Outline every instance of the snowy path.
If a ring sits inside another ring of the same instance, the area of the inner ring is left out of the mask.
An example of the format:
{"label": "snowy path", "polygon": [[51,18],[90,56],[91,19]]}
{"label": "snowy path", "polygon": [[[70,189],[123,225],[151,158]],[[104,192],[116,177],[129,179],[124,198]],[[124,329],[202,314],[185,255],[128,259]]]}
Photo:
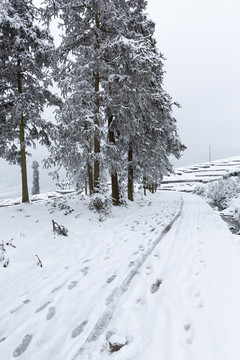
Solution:
{"label": "snowy path", "polygon": [[165,236],[171,229],[173,225],[181,215],[183,202],[181,198],[181,204],[178,212],[170,222],[164,229],[158,238],[150,245],[145,253],[136,260],[132,270],[128,274],[124,280],[121,285],[115,288],[107,299],[106,304],[107,308],[100,317],[97,322],[90,334],[83,345],[74,357],[74,359],[80,358],[86,352],[88,344],[98,339],[100,335],[104,332],[110,322],[122,296],[128,290],[131,283],[134,278],[138,273],[140,271],[141,267],[152,253],[156,247]]}
{"label": "snowy path", "polygon": [[[131,209],[116,209],[115,217],[103,223],[94,220],[91,212],[87,213],[83,201],[69,200],[68,205],[76,210],[66,216],[60,212],[52,212],[53,206],[41,204],[26,207],[1,209],[3,240],[14,238],[13,242],[18,248],[9,248],[10,264],[4,271],[0,267],[0,360],[10,360],[16,358],[20,360],[160,360],[240,360],[240,343],[237,338],[240,331],[240,250],[234,241],[234,237],[218,215],[200,198],[191,194],[162,193],[150,199],[135,203]],[[69,228],[69,237],[54,237],[50,227],[52,218]],[[36,267],[35,253],[43,260],[43,268]],[[181,197],[184,203],[181,209]]]}
{"label": "snowy path", "polygon": [[[159,256],[153,255],[147,267],[143,268],[136,283],[126,295],[112,321],[112,330],[116,342],[120,339],[130,339],[127,345],[118,352],[114,353],[113,359],[159,360],[240,360],[240,343],[239,339],[240,327],[240,250],[233,241],[233,237],[217,213],[212,210],[203,200],[193,195],[183,195],[184,199],[182,215],[162,241],[157,248]],[[151,286],[157,278],[161,280],[160,289],[155,293],[151,293]],[[149,267],[153,269],[151,275],[146,271]],[[94,359],[94,352],[91,357],[86,358]]]}

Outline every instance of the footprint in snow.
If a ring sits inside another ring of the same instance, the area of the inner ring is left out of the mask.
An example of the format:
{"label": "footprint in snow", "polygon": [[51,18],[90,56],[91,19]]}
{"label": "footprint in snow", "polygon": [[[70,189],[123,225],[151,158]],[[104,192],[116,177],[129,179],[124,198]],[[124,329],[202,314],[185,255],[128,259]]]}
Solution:
{"label": "footprint in snow", "polygon": [[55,288],[50,292],[53,293],[59,290],[63,287],[64,284],[61,285]]}
{"label": "footprint in snow", "polygon": [[84,267],[84,268],[80,270],[83,274],[85,277],[88,273],[89,267]]}
{"label": "footprint in snow", "polygon": [[140,251],[136,251],[131,255],[137,255],[139,252]]}
{"label": "footprint in snow", "polygon": [[184,329],[188,335],[188,337],[186,339],[186,344],[187,344],[191,345],[193,340],[193,335],[191,331],[191,323],[186,324],[184,325]]}
{"label": "footprint in snow", "polygon": [[202,308],[204,307],[204,303],[200,293],[199,291],[198,291],[194,293],[195,302],[197,306],[197,307]]}
{"label": "footprint in snow", "polygon": [[88,259],[84,261],[81,263],[86,263],[91,261],[91,259]]}
{"label": "footprint in snow", "polygon": [[75,281],[73,281],[68,285],[68,289],[70,290],[74,288],[77,284],[79,282]]}
{"label": "footprint in snow", "polygon": [[135,264],[133,263],[135,262],[131,261],[128,266],[129,267],[131,267]]}
{"label": "footprint in snow", "polygon": [[53,318],[56,313],[56,311],[55,307],[50,307],[47,314],[46,319],[47,320],[51,320]]}
{"label": "footprint in snow", "polygon": [[23,301],[23,304],[26,304],[30,302],[30,299],[27,299]]}
{"label": "footprint in snow", "polygon": [[26,351],[33,337],[34,336],[30,334],[26,334],[28,335],[25,335],[21,343],[21,344],[18,345],[16,349],[15,349],[13,353],[13,357],[17,357],[19,356]]}
{"label": "footprint in snow", "polygon": [[106,282],[109,283],[111,283],[116,277],[116,275],[112,275],[112,276],[108,278]]}
{"label": "footprint in snow", "polygon": [[191,324],[189,323],[190,324],[185,324],[184,326],[184,330],[187,331],[189,331],[191,328]]}
{"label": "footprint in snow", "polygon": [[154,293],[158,291],[161,284],[162,284],[162,280],[159,280],[159,279],[151,286],[151,290],[150,288],[151,293]]}
{"label": "footprint in snow", "polygon": [[137,304],[144,305],[145,304],[145,300],[141,298],[138,298],[136,301]]}
{"label": "footprint in snow", "polygon": [[73,330],[71,336],[71,338],[74,338],[78,336],[83,332],[84,328],[88,322],[88,320],[87,320],[83,322],[75,328]]}
{"label": "footprint in snow", "polygon": [[8,337],[4,337],[0,339],[0,343],[6,340],[7,338]]}
{"label": "footprint in snow", "polygon": [[38,308],[36,309],[35,313],[37,313],[41,311],[45,308],[50,304],[50,301],[46,302]]}

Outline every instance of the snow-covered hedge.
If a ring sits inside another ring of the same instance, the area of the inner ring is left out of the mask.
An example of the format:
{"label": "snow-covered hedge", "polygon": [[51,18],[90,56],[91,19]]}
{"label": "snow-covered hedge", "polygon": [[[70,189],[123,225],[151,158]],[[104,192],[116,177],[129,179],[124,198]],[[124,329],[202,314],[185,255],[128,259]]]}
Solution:
{"label": "snow-covered hedge", "polygon": [[111,208],[112,204],[110,196],[108,194],[104,194],[96,193],[92,195],[91,196],[89,205],[89,209],[92,210],[94,210],[103,215],[108,216],[111,214]]}
{"label": "snow-covered hedge", "polygon": [[193,191],[194,194],[202,196],[205,196],[206,192],[206,185],[202,184],[200,185],[195,186],[194,190]]}
{"label": "snow-covered hedge", "polygon": [[237,177],[227,177],[229,178],[225,178],[212,182],[207,185],[205,195],[211,200],[213,204],[219,208],[221,210],[225,209],[228,205],[228,204],[231,199],[240,195],[240,179]]}

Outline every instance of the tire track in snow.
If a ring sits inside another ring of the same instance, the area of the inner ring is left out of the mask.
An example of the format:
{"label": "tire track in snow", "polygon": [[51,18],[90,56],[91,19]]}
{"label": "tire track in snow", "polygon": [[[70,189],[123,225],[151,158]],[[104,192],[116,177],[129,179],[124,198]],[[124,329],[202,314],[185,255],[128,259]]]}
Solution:
{"label": "tire track in snow", "polygon": [[109,324],[116,309],[120,299],[123,294],[127,291],[129,287],[131,282],[137,273],[140,268],[144,263],[148,257],[153,251],[160,242],[166,235],[171,229],[173,225],[179,218],[182,214],[183,203],[183,199],[181,195],[180,200],[180,208],[178,212],[170,222],[163,230],[160,235],[143,255],[136,260],[135,265],[132,269],[119,287],[116,287],[106,300],[107,309],[106,309],[99,318],[89,335],[81,347],[74,356],[72,360],[80,359],[80,355],[84,352],[88,344],[92,342],[97,340],[103,333]]}

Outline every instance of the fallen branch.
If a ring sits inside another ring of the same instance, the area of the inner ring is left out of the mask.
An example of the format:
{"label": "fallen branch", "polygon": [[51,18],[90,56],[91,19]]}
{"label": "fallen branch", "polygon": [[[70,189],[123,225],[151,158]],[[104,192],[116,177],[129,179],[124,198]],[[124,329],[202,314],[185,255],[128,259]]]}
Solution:
{"label": "fallen branch", "polygon": [[53,227],[53,231],[56,232],[60,235],[62,235],[67,236],[68,232],[68,229],[62,225],[57,224],[53,219],[52,221]]}
{"label": "fallen branch", "polygon": [[38,261],[37,266],[43,267],[42,263],[39,257],[37,256],[39,255],[34,255],[37,257]]}

